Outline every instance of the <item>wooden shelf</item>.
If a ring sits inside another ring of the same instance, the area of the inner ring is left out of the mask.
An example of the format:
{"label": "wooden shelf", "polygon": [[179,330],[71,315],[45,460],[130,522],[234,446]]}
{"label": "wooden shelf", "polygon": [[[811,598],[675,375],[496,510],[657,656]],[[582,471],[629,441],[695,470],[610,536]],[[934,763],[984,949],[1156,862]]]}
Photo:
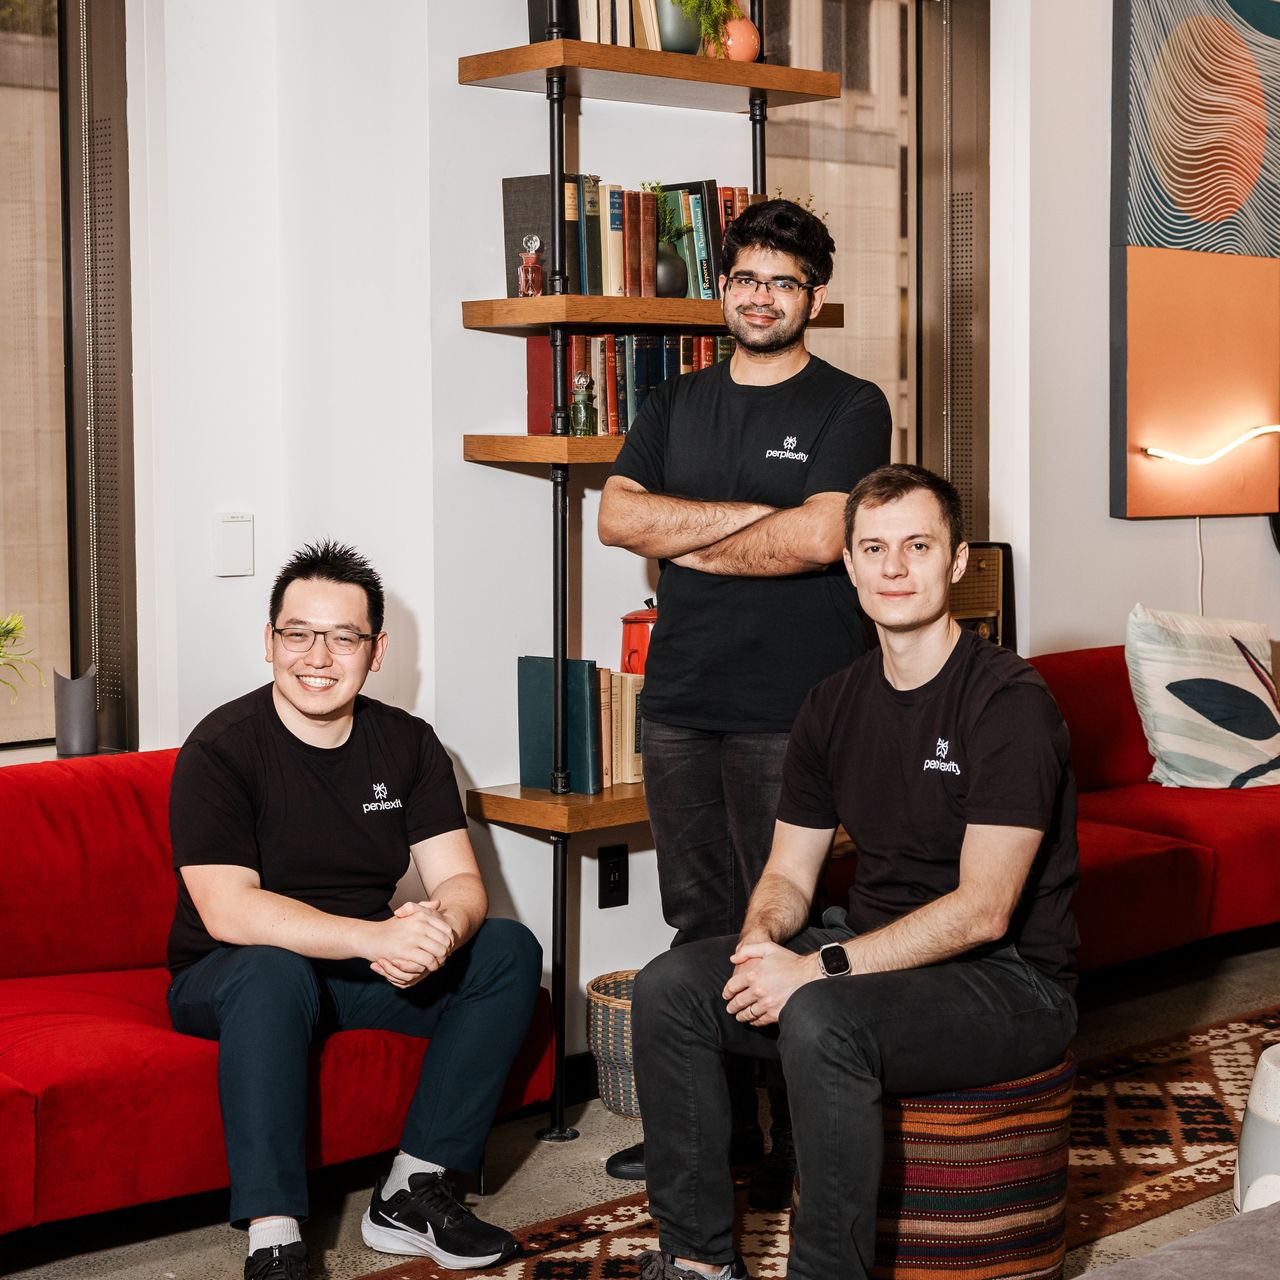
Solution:
{"label": "wooden shelf", "polygon": [[620,450],[626,436],[604,435],[591,437],[497,434],[483,435],[471,434],[463,436],[463,452],[465,461],[488,463],[514,462],[533,463],[613,463]]}
{"label": "wooden shelf", "polygon": [[659,52],[583,41],[557,40],[459,58],[459,84],[499,88],[545,95],[547,72],[565,75],[565,94],[580,98],[746,114],[752,91],[764,91],[769,109],[837,98],[840,94],[839,74],[758,63],[743,63],[685,54]]}
{"label": "wooden shelf", "polygon": [[[683,298],[651,298],[586,296],[565,294],[525,298],[509,298],[466,301],[462,302],[463,328],[523,336],[546,331],[554,325],[622,332],[643,328],[724,330],[721,301]],[[844,323],[844,304],[826,303],[812,325],[816,328],[842,328]]]}
{"label": "wooden shelf", "polygon": [[648,815],[643,784],[618,784],[595,795],[554,795],[548,790],[523,787],[517,783],[501,786],[471,789],[466,792],[466,811],[470,817],[507,825],[568,834],[603,829],[647,821]]}

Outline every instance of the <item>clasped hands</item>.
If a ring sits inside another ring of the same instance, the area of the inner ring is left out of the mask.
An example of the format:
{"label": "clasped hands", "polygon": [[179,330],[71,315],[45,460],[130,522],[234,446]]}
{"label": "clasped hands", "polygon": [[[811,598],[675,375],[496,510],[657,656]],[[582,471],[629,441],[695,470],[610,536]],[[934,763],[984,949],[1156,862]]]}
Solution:
{"label": "clasped hands", "polygon": [[735,968],[722,993],[728,1012],[740,1021],[759,1028],[776,1024],[787,1001],[798,988],[818,976],[815,954],[799,955],[772,941],[741,943],[730,959]]}
{"label": "clasped hands", "polygon": [[380,923],[383,934],[379,941],[379,955],[371,961],[370,968],[398,988],[409,988],[443,966],[458,942],[458,932],[443,911],[439,899],[403,903],[389,919]]}

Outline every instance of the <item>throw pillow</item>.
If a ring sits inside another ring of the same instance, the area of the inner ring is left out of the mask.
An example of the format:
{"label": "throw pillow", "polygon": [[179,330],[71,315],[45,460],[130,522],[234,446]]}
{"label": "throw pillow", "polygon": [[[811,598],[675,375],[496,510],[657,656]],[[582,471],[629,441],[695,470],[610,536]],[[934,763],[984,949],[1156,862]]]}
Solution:
{"label": "throw pillow", "polygon": [[1127,620],[1125,651],[1133,694],[1155,765],[1150,778],[1168,786],[1235,788],[1280,784],[1280,702],[1272,675],[1269,633],[1264,625],[1241,621],[1209,620],[1197,616],[1148,610],[1138,603]]}

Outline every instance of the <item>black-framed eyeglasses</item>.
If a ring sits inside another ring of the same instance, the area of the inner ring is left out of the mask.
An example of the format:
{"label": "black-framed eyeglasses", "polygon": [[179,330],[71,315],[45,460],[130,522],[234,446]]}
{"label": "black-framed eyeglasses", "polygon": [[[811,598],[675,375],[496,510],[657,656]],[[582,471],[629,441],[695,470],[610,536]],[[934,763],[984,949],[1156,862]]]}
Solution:
{"label": "black-framed eyeglasses", "polygon": [[737,273],[727,277],[726,282],[730,290],[737,292],[748,292],[753,293],[762,287],[769,294],[776,292],[783,295],[789,295],[801,290],[811,290],[815,287],[807,282],[801,281],[789,276],[782,276],[765,279],[761,279],[745,273]]}
{"label": "black-framed eyeglasses", "polygon": [[272,633],[279,638],[286,649],[292,652],[305,653],[311,650],[317,637],[322,637],[329,652],[337,656],[348,656],[355,653],[363,642],[375,640],[376,635],[341,629],[321,631],[309,628],[295,627],[278,628],[272,625]]}

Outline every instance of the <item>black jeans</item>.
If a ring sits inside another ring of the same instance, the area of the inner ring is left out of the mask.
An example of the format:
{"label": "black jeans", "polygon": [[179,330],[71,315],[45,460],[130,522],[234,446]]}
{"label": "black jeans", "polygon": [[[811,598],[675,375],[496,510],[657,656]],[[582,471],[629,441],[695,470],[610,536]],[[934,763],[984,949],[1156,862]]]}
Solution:
{"label": "black jeans", "polygon": [[[730,1119],[722,1063],[725,1052],[781,1060],[789,1092],[802,1196],[794,1222],[788,1280],[864,1280],[874,1259],[876,1202],[882,1159],[881,1094],[927,1093],[994,1083],[1045,1069],[1060,1060],[1076,1030],[1075,1006],[1064,990],[1027,965],[1011,946],[983,959],[960,960],[912,970],[816,980],[795,991],[776,1026],[757,1030],[727,1014],[722,996],[735,938],[696,942],[660,955],[640,973],[633,996],[633,1037],[638,1098],[646,1120],[646,1168],[651,1210],[660,1223],[660,1248],[674,1255],[721,1266],[734,1258],[732,1188],[728,1158]],[[799,954],[854,936],[835,907],[824,918],[829,927],[807,929],[788,945]]]}
{"label": "black jeans", "polygon": [[664,920],[678,931],[672,946],[733,933],[741,927],[750,895],[770,854],[788,735],[784,733],[724,733],[672,726],[646,719],[643,728],[643,763],[650,824],[654,837]]}
{"label": "black jeans", "polygon": [[[450,1168],[477,1169],[510,1067],[527,1031],[541,977],[541,948],[527,927],[511,920],[490,920],[434,974],[403,991],[371,972],[363,960],[326,963],[271,946],[222,947],[180,973],[168,992],[170,1016],[176,1031],[219,1041],[219,1091],[231,1182],[231,1220],[237,1227],[264,1215],[306,1216],[308,1207],[305,1156],[309,1046],[315,1036],[351,1027],[388,1030],[432,1039],[400,1140],[404,1151]],[[360,1086],[373,1095],[384,1083],[373,1075]]]}

